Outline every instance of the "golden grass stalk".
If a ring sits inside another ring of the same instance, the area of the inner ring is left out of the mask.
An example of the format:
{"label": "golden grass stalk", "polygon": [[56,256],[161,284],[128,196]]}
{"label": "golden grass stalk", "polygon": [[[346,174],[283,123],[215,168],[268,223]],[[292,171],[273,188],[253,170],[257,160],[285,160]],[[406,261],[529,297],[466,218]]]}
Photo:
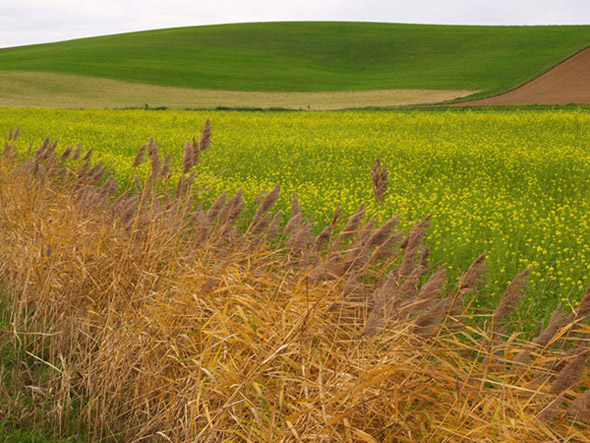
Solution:
{"label": "golden grass stalk", "polygon": [[[428,218],[417,224],[402,243],[392,220],[385,230],[366,220],[363,206],[341,229],[334,223],[321,248],[298,204],[293,204],[291,230],[280,237],[280,214],[267,202],[255,225],[244,209],[242,193],[207,202],[195,183],[195,169],[182,176],[176,192],[166,192],[161,173],[116,197],[116,183],[88,160],[68,164],[69,173],[56,157],[55,144],[47,140],[32,161],[21,163],[14,157],[0,159],[0,277],[11,302],[14,333],[48,368],[47,392],[56,411],[65,411],[76,402],[94,440],[143,441],[426,441],[487,441],[589,441],[590,422],[578,412],[585,410],[590,382],[582,357],[573,357],[557,375],[552,367],[566,355],[565,341],[587,355],[587,343],[575,334],[565,337],[563,315],[555,314],[546,336],[536,344],[515,335],[501,344],[507,356],[528,352],[526,365],[517,378],[510,370],[513,362],[501,360],[490,371],[490,351],[482,343],[490,340],[493,312],[477,311],[487,321],[457,322],[454,311],[465,293],[478,297],[486,262],[482,254],[453,289],[446,285],[444,267],[431,273],[425,263],[424,240]],[[57,413],[45,419],[58,430],[67,414]],[[390,254],[385,261],[373,259],[386,243]],[[577,419],[559,413],[569,401]],[[155,143],[148,143],[150,159],[159,155]],[[549,384],[537,374],[555,374],[555,382]],[[541,415],[553,416],[550,427],[538,419]],[[585,318],[577,316],[574,321],[581,327]]]}

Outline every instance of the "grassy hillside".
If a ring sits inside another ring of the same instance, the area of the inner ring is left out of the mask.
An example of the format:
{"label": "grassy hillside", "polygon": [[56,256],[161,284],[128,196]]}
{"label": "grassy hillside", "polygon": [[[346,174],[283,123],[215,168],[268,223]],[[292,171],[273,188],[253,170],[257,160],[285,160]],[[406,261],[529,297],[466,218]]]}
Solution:
{"label": "grassy hillside", "polygon": [[319,22],[238,24],[180,28],[132,33],[5,49],[0,52],[0,70],[35,71],[85,75],[157,85],[223,90],[264,91],[316,91],[402,89],[461,89],[495,91],[516,85],[542,72],[574,52],[590,44],[590,26],[495,27],[415,25],[374,23]]}

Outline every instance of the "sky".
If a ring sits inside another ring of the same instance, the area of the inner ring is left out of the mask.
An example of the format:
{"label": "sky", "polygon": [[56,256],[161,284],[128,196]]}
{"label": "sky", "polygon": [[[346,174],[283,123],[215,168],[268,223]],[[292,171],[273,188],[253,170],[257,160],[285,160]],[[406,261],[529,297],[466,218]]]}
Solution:
{"label": "sky", "polygon": [[64,40],[76,38],[160,28],[227,23],[277,21],[358,21],[445,24],[508,25],[559,24],[590,24],[590,0],[206,0],[0,0],[0,48],[12,46]]}

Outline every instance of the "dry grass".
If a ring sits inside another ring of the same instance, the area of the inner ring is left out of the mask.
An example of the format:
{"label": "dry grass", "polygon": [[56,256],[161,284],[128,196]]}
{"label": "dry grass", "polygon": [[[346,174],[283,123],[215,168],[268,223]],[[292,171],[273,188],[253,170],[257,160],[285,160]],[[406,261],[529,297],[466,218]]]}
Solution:
{"label": "dry grass", "polygon": [[213,109],[220,106],[225,107],[275,108],[315,110],[327,110],[375,106],[382,107],[441,102],[469,95],[477,91],[449,90],[389,90],[330,92],[257,92],[204,90],[157,86],[97,78],[62,74],[33,72],[3,71],[0,75],[0,107],[40,107],[76,109],[83,108],[112,108],[143,107],[146,103],[151,107],[166,107],[174,109],[195,108]]}
{"label": "dry grass", "polygon": [[590,424],[587,419],[589,378],[587,364],[589,327],[586,323],[590,296],[566,319],[560,312],[537,340],[527,341],[510,315],[526,279],[526,272],[516,277],[497,313],[471,310],[470,302],[484,283],[485,255],[478,257],[456,287],[446,286],[443,267],[430,265],[424,241],[429,219],[418,222],[408,234],[397,230],[398,216],[378,228],[362,209],[342,223],[338,209],[330,226],[316,238],[295,196],[285,229],[272,209],[279,192],[278,186],[263,197],[253,218],[243,217],[241,192],[203,205],[194,178],[194,157],[190,152],[199,143],[187,143],[185,172],[175,189],[153,140],[146,148],[153,172],[143,184],[131,179],[116,199],[117,185],[100,166],[91,166],[89,153],[78,153],[78,160],[59,160],[56,143],[46,142],[23,162],[17,158],[14,137],[9,137],[0,166],[0,277],[13,305],[13,331],[43,330],[45,335],[18,335],[53,370],[45,395],[54,403],[54,424],[63,426],[64,412],[80,395],[86,399],[82,412],[96,440],[112,437],[122,441],[564,441],[590,441]]}

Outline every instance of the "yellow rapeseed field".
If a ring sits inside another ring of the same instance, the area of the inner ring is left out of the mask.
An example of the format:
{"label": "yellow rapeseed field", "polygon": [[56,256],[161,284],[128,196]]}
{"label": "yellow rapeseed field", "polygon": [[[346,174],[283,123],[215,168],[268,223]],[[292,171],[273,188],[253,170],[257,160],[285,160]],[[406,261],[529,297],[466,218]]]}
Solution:
{"label": "yellow rapeseed field", "polygon": [[[453,277],[460,275],[481,252],[488,251],[490,293],[500,294],[513,276],[526,267],[531,269],[527,304],[530,319],[548,315],[559,302],[576,306],[585,287],[590,283],[590,231],[587,220],[590,213],[590,112],[581,110],[501,111],[282,112],[178,111],[148,112],[144,111],[84,110],[0,109],[0,134],[7,137],[10,127],[20,127],[20,143],[38,145],[47,136],[60,141],[61,148],[80,142],[87,148],[94,146],[95,157],[112,166],[118,176],[125,177],[139,146],[153,136],[163,153],[174,152],[174,162],[180,162],[186,140],[198,135],[206,118],[210,118],[214,132],[212,148],[202,154],[199,179],[209,183],[216,193],[243,188],[245,199],[253,204],[257,196],[281,181],[283,197],[278,206],[288,208],[291,192],[296,192],[305,211],[322,225],[339,202],[345,214],[352,214],[362,201],[382,221],[399,212],[407,225],[432,213],[429,237],[434,262],[447,263]],[[389,190],[379,207],[372,196],[370,167],[378,157],[389,169]]]}

